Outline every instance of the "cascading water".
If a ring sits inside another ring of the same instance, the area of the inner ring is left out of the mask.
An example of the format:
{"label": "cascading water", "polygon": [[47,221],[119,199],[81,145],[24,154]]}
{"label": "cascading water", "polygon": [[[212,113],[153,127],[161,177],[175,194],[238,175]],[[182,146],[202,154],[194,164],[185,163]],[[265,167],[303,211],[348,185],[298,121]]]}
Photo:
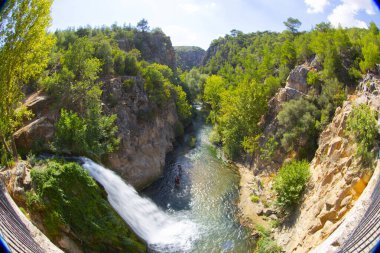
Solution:
{"label": "cascading water", "polygon": [[177,251],[181,249],[182,253],[190,249],[193,242],[196,238],[197,232],[197,228],[195,224],[188,220],[179,219],[165,212],[149,199],[141,197],[132,186],[128,185],[127,183],[111,170],[107,169],[87,158],[81,158],[83,168],[87,170],[93,178],[103,186],[108,194],[108,200],[113,207],[132,229],[138,235],[146,241],[151,249],[163,252]]}

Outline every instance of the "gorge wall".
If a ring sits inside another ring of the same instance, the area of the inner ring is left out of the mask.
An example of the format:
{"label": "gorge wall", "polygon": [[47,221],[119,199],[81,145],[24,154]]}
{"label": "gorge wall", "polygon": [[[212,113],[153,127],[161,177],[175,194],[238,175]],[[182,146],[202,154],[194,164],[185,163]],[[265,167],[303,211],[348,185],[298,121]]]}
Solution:
{"label": "gorge wall", "polygon": [[348,116],[355,105],[366,104],[378,112],[380,111],[380,100],[378,96],[380,85],[380,80],[371,75],[367,75],[361,84],[358,93],[349,97],[348,101],[344,102],[343,106],[336,109],[335,115],[332,121],[328,126],[321,134],[319,140],[319,146],[314,158],[310,164],[311,177],[299,208],[294,214],[289,217],[281,228],[276,231],[276,238],[283,247],[286,252],[307,252],[318,245],[325,239],[340,225],[345,215],[353,206],[365,188],[371,177],[372,173],[372,165],[368,166],[364,166],[355,155],[356,151],[356,145],[352,139],[345,133],[345,125]]}
{"label": "gorge wall", "polygon": [[201,65],[206,54],[206,51],[199,47],[189,46],[176,46],[174,48],[176,55],[176,59],[177,65],[180,69],[185,70],[190,70],[194,67],[198,67]]}
{"label": "gorge wall", "polygon": [[[104,87],[103,100],[107,106],[105,110],[107,114],[117,114],[118,135],[121,140],[118,150],[108,155],[105,159],[106,165],[117,172],[137,189],[140,189],[148,185],[157,179],[162,175],[166,155],[172,148],[172,144],[175,138],[175,128],[178,118],[174,101],[169,102],[165,107],[159,110],[154,110],[149,103],[147,96],[143,88],[144,83],[142,79],[129,77],[117,77],[106,81]],[[126,90],[124,84],[125,80],[133,80],[134,85]]]}
{"label": "gorge wall", "polygon": [[[104,105],[103,108],[106,114],[117,114],[118,135],[120,139],[120,144],[118,148],[115,152],[104,157],[103,161],[109,168],[113,169],[137,189],[141,189],[148,185],[161,176],[165,160],[166,153],[172,149],[172,144],[175,138],[175,126],[178,120],[175,102],[171,100],[165,107],[158,109],[152,107],[144,90],[144,80],[139,77],[130,77],[125,76],[121,77],[107,78],[101,80],[104,82],[102,100]],[[30,121],[25,122],[25,125],[14,134],[17,148],[25,154],[30,150],[35,150],[39,152],[52,152],[50,143],[54,140],[55,130],[55,125],[59,118],[60,112],[60,107],[47,95],[41,92],[33,93],[26,101],[25,104],[35,115]],[[130,79],[128,86],[124,83]]]}

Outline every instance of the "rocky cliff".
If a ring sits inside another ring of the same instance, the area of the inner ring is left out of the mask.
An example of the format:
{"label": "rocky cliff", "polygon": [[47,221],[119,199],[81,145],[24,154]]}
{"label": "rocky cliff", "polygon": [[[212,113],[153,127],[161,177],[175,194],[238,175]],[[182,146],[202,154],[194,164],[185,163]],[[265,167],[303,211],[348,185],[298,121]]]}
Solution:
{"label": "rocky cliff", "polygon": [[367,76],[361,84],[361,89],[357,94],[350,97],[349,101],[346,101],[341,108],[337,108],[335,115],[332,121],[322,133],[319,140],[319,146],[315,156],[310,165],[311,178],[298,211],[292,215],[276,233],[276,237],[278,241],[284,248],[286,252],[307,252],[312,248],[316,246],[326,238],[338,227],[346,213],[350,210],[365,188],[371,177],[372,171],[370,167],[364,167],[355,156],[356,146],[351,138],[345,134],[345,128],[346,120],[354,105],[365,103],[378,112],[380,111],[380,100],[378,96],[380,89],[380,80],[372,76]]}
{"label": "rocky cliff", "polygon": [[[162,175],[165,161],[165,156],[168,151],[172,149],[172,144],[175,137],[175,128],[178,118],[174,101],[168,103],[165,108],[156,111],[149,103],[147,96],[143,89],[143,80],[138,78],[122,77],[118,77],[106,81],[104,86],[103,99],[106,105],[106,113],[117,115],[118,134],[121,139],[119,149],[115,152],[107,156],[105,160],[107,166],[113,169],[135,187],[140,189],[148,185],[157,179]],[[133,86],[125,88],[125,84],[127,80],[133,80]]]}
{"label": "rocky cliff", "polygon": [[[278,123],[277,116],[281,109],[284,103],[307,95],[309,87],[306,81],[308,73],[312,67],[305,65],[298,65],[290,73],[287,79],[285,87],[281,88],[269,102],[268,105],[269,108],[267,113],[261,122],[261,126],[264,128],[263,134],[260,140],[260,144],[261,146],[265,145],[271,137],[275,137],[278,129]],[[252,162],[255,174],[259,174],[262,172],[270,173],[275,172],[279,169],[289,154],[280,147],[275,152],[272,159],[265,159],[261,154],[257,154],[254,158]]]}
{"label": "rocky cliff", "polygon": [[206,54],[206,51],[201,48],[193,46],[178,46],[174,48],[176,54],[176,58],[177,66],[183,70],[190,70],[194,67],[198,67],[201,65]]}
{"label": "rocky cliff", "polygon": [[[160,109],[156,108],[150,104],[146,93],[144,90],[144,81],[139,77],[118,77],[101,80],[104,82],[102,99],[104,106],[104,112],[107,114],[117,114],[118,135],[121,141],[118,150],[104,158],[104,161],[108,167],[118,172],[121,176],[138,189],[145,187],[161,176],[167,152],[171,150],[175,135],[175,128],[178,118],[174,101],[170,101],[167,105]],[[54,126],[59,117],[60,110],[60,106],[45,94],[40,92],[32,94],[26,101],[25,104],[34,114],[34,118],[24,124],[25,125],[14,134],[17,148],[25,154],[32,149],[38,152],[47,151],[51,151],[50,144],[54,138],[55,130]]]}
{"label": "rocky cliff", "polygon": [[177,66],[176,63],[176,56],[169,36],[167,36],[159,29],[155,29],[150,32],[135,31],[132,38],[128,37],[120,38],[117,40],[119,48],[125,51],[129,51],[135,48],[139,50],[143,59],[149,62],[154,62],[169,66],[174,72]]}

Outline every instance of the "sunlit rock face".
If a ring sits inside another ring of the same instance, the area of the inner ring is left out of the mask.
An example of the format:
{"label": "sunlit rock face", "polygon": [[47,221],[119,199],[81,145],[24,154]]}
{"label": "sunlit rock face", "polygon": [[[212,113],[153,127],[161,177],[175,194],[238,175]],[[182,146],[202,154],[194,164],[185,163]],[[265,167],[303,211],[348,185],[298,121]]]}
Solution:
{"label": "sunlit rock face", "polygon": [[379,112],[380,108],[380,98],[376,95],[380,89],[380,81],[373,76],[366,76],[359,87],[359,91],[355,95],[349,96],[348,101],[344,102],[342,107],[337,107],[333,120],[320,135],[318,148],[310,166],[311,176],[310,180],[302,200],[299,211],[294,213],[290,219],[288,226],[284,226],[276,235],[278,241],[284,248],[285,252],[308,252],[319,244],[325,239],[339,226],[345,215],[350,210],[365,188],[370,179],[372,174],[371,170],[363,165],[356,156],[356,144],[345,133],[345,127],[348,116],[352,110],[353,106],[364,103],[369,105],[373,109]]}

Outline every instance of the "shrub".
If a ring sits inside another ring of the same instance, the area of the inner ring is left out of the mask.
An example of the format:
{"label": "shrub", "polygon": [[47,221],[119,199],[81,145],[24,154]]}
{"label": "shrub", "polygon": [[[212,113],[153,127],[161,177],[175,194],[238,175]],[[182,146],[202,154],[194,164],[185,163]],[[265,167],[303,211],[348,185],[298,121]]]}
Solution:
{"label": "shrub", "polygon": [[275,241],[269,237],[263,236],[261,236],[257,243],[255,251],[255,253],[279,253],[283,252],[281,247],[277,245],[276,241]]}
{"label": "shrub", "polygon": [[318,73],[311,71],[309,73],[308,71],[307,78],[307,84],[311,86],[312,86],[316,85],[320,83],[320,81]]}
{"label": "shrub", "polygon": [[258,253],[280,253],[282,252],[282,248],[281,247],[277,245],[276,241],[273,240],[270,236],[270,232],[265,228],[263,226],[257,225],[256,228],[260,236],[260,238],[257,242],[255,251],[253,252]]}
{"label": "shrub", "polygon": [[346,129],[347,133],[353,135],[358,145],[356,156],[361,158],[363,163],[368,166],[373,159],[375,154],[370,151],[374,146],[376,142],[378,135],[379,128],[378,127],[376,117],[377,117],[376,112],[372,110],[368,105],[363,104],[354,107],[347,120],[347,124]]}
{"label": "shrub", "polygon": [[253,194],[250,196],[251,201],[254,203],[258,203],[260,199],[257,195]]}
{"label": "shrub", "polygon": [[116,115],[106,116],[101,116],[100,110],[92,109],[86,118],[80,118],[77,113],[76,113],[62,109],[60,118],[56,125],[56,135],[54,145],[58,152],[69,153],[80,155],[85,155],[94,158],[99,158],[104,154],[112,152],[119,144],[119,140],[116,136],[117,128],[115,125]]}
{"label": "shrub", "polygon": [[308,162],[304,161],[292,161],[281,168],[277,174],[274,181],[274,188],[277,194],[277,201],[280,206],[285,207],[290,207],[297,204],[306,185],[310,176],[309,167]]}
{"label": "shrub", "polygon": [[277,116],[279,124],[279,128],[278,135],[281,136],[281,143],[282,147],[289,151],[293,149],[302,150],[302,149],[306,150],[305,155],[307,157],[312,157],[317,146],[318,128],[318,120],[320,112],[314,104],[303,98],[296,100],[292,100],[288,102],[284,103],[283,107]]}
{"label": "shrub", "polygon": [[88,148],[86,137],[87,125],[84,120],[78,116],[78,114],[69,111],[61,110],[61,115],[59,120],[56,125],[56,137],[54,145],[58,149],[63,152],[72,152],[78,154],[83,154]]}

